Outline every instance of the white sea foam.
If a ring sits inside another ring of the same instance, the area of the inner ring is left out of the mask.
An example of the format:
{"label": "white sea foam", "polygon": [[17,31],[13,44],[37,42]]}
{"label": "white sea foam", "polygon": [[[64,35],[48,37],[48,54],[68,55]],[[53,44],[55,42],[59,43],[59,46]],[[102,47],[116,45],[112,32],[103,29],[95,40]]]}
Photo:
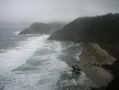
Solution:
{"label": "white sea foam", "polygon": [[[0,88],[4,87],[4,90],[42,90],[55,90],[56,88],[56,84],[60,76],[62,71],[67,67],[67,65],[66,63],[59,60],[58,61],[58,56],[61,52],[62,48],[60,44],[60,43],[53,41],[55,42],[50,43],[47,41],[46,40],[48,37],[48,35],[43,35],[45,36],[35,37],[31,37],[27,39],[27,40],[23,42],[19,42],[17,47],[14,48],[9,50],[2,53],[0,53],[0,79],[2,79],[0,82],[1,83]],[[33,72],[34,69],[36,69],[36,72]],[[31,74],[27,74],[24,72],[27,72]],[[44,53],[44,54],[42,53],[43,51]],[[12,71],[13,70],[15,71]],[[21,74],[22,73],[24,74]]]}
{"label": "white sea foam", "polygon": [[[46,35],[42,35],[44,36],[37,36],[28,38],[26,41],[18,43],[18,46],[13,49],[11,49],[2,53],[0,53],[0,89],[3,88],[5,89],[3,90],[59,90],[58,87],[57,82],[60,81],[62,82],[67,81],[68,84],[70,80],[66,79],[65,81],[62,76],[63,75],[68,74],[70,77],[71,75],[70,69],[69,67],[65,62],[60,60],[61,58],[59,57],[64,55],[62,54],[66,54],[76,58],[77,60],[79,55],[79,54],[76,53],[80,50],[74,50],[80,47],[78,46],[80,45],[69,44],[65,45],[60,42],[55,41],[51,41],[45,40],[50,36]],[[81,84],[83,81],[83,76],[82,79],[80,82]],[[75,83],[73,82],[70,84],[72,85]],[[64,77],[68,77],[67,75]],[[77,46],[76,48],[74,47]],[[64,50],[65,52],[62,51]],[[68,85],[70,85],[69,83]]]}
{"label": "white sea foam", "polygon": [[14,31],[14,35],[18,35],[21,31],[16,31],[15,33]]}
{"label": "white sea foam", "polygon": [[8,71],[13,69],[24,63],[25,61],[26,60],[32,56],[37,49],[38,47],[42,47],[44,43],[43,44],[44,40],[49,36],[42,36],[40,37],[35,37],[29,38],[25,41],[24,42],[20,42],[19,45],[15,48],[7,51],[3,53],[0,53],[0,69],[1,73],[3,71]]}

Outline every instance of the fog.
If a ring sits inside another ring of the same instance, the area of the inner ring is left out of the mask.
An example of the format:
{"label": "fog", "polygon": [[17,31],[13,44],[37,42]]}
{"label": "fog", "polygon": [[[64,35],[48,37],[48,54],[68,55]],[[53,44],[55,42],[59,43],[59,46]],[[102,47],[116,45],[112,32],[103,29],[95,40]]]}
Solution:
{"label": "fog", "polygon": [[90,16],[99,15],[112,12],[118,12],[119,10],[119,0],[0,0],[0,22],[31,22],[38,21],[42,22],[57,21],[70,21],[78,17],[86,16]]}

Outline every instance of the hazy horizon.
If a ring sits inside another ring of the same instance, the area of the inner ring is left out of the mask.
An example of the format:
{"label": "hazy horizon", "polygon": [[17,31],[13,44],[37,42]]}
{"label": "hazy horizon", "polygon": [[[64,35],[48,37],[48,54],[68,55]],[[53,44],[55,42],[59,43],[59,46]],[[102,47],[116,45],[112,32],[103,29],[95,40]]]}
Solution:
{"label": "hazy horizon", "polygon": [[104,14],[109,13],[114,13],[119,12],[119,7],[118,9],[119,4],[119,0],[85,0],[0,0],[0,22],[37,22],[43,22],[60,21],[70,21],[79,17],[88,16],[92,16]]}

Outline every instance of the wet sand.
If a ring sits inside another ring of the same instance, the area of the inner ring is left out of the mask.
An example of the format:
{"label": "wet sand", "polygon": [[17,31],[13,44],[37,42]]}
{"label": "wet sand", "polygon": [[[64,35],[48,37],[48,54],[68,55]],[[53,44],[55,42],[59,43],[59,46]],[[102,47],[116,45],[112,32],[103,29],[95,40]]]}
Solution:
{"label": "wet sand", "polygon": [[103,68],[102,69],[102,65],[107,64],[112,64],[115,60],[115,58],[114,58],[107,53],[106,51],[101,48],[96,44],[92,43],[93,44],[83,44],[80,46],[84,49],[82,49],[82,54],[80,56],[80,60],[78,62],[79,65],[82,70],[86,75],[86,76],[94,82],[97,86],[97,87],[101,87],[105,86],[103,87],[107,86],[107,85],[113,78],[110,72],[106,70]]}
{"label": "wet sand", "polygon": [[[87,81],[88,83],[86,85],[87,89],[89,87],[106,87],[107,85],[113,78],[111,73],[103,68],[102,65],[109,64],[107,65],[111,65],[115,60],[115,58],[114,58],[110,55],[103,49],[98,46],[97,44],[92,43],[88,44],[81,44],[80,46],[81,50],[81,54],[79,51],[79,54],[75,57],[70,57],[72,56],[74,52],[70,52],[71,56],[67,55],[65,52],[62,60],[64,61],[71,67],[74,65],[78,65],[81,69],[81,72],[83,72],[89,80]],[[79,78],[72,77],[71,75],[71,78],[75,78],[73,79],[77,80],[77,84],[76,86],[73,82],[73,85],[65,87],[61,90],[78,90],[80,86],[81,88],[79,81],[80,83],[80,78],[83,78],[79,76],[81,75],[77,76]],[[66,56],[64,55],[66,54]],[[71,69],[73,68],[69,68]],[[67,76],[66,74],[65,76]],[[83,88],[82,90],[84,90]],[[85,90],[87,90],[86,88]],[[71,71],[70,72],[71,74]]]}

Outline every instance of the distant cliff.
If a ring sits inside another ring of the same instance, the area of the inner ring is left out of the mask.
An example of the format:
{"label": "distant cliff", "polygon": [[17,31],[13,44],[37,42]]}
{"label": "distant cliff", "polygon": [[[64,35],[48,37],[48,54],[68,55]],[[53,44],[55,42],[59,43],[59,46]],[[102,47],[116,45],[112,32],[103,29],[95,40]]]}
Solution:
{"label": "distant cliff", "polygon": [[31,25],[31,26],[27,28],[26,28],[19,33],[20,34],[50,34],[57,30],[58,29],[59,29],[64,26],[64,23],[56,22],[50,23],[46,23],[48,24],[44,23],[37,22],[32,24]]}
{"label": "distant cliff", "polygon": [[55,40],[72,41],[77,42],[96,43],[101,44],[99,45],[108,51],[114,56],[119,58],[119,14],[106,14],[106,15],[91,17],[82,17],[75,20],[71,22],[66,25],[61,29],[53,33],[49,39]]}

